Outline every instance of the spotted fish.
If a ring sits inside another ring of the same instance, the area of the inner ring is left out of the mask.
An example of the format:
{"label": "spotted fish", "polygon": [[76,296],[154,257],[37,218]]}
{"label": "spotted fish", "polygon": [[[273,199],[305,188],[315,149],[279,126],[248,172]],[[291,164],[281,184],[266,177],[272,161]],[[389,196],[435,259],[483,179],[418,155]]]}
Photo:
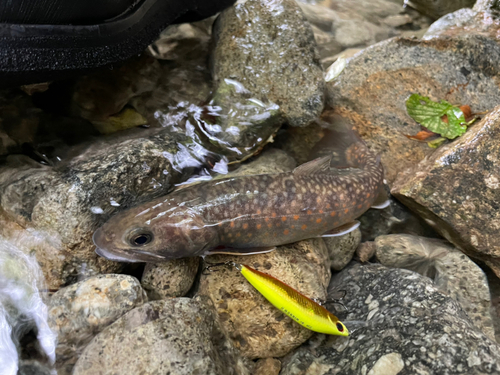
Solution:
{"label": "spotted fish", "polygon": [[173,192],[152,202],[135,207],[114,216],[95,232],[93,239],[99,255],[115,261],[157,262],[170,259],[205,255],[217,253],[246,254],[270,251],[276,246],[314,237],[340,235],[356,228],[358,224],[355,220],[372,206],[383,208],[386,198],[377,198],[383,190],[383,169],[380,161],[351,130],[331,131],[329,136],[335,148],[335,152],[302,165],[290,172],[276,174],[230,177],[219,180],[205,181]]}

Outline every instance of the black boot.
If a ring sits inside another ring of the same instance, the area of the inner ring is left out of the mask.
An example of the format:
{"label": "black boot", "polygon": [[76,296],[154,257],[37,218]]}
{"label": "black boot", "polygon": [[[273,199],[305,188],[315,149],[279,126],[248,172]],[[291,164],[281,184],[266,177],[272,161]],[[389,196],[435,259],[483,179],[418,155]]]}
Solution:
{"label": "black boot", "polygon": [[0,2],[0,87],[57,80],[80,74],[97,67],[103,66],[126,59],[143,51],[159,34],[164,28],[173,23],[196,21],[211,16],[235,2],[235,0],[14,0]]}

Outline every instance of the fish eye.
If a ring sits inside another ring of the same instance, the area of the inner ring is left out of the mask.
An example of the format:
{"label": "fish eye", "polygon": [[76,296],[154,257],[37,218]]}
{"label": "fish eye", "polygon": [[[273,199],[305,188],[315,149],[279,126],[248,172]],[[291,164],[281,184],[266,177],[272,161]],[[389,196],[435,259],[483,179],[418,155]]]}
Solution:
{"label": "fish eye", "polygon": [[131,233],[129,242],[130,241],[131,245],[136,246],[142,246],[146,245],[152,241],[153,239],[153,235],[151,232],[142,230],[143,231],[135,231]]}
{"label": "fish eye", "polygon": [[344,329],[343,325],[339,322],[335,324],[337,325],[336,326],[339,332],[343,332],[344,330]]}

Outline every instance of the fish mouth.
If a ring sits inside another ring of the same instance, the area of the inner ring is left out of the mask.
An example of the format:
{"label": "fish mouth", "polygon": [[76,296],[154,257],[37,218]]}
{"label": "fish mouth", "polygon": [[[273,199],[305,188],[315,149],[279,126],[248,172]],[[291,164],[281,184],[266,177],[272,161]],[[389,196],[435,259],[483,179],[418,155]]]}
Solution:
{"label": "fish mouth", "polygon": [[100,256],[108,260],[113,261],[120,262],[137,263],[142,261],[134,259],[133,259],[120,256],[101,248],[97,247],[96,246],[95,252]]}

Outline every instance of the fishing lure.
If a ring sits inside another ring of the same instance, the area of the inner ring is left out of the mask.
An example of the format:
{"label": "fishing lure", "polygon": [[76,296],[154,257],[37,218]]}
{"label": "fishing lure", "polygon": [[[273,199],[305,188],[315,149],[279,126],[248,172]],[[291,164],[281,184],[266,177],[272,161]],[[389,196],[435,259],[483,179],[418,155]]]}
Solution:
{"label": "fishing lure", "polygon": [[253,286],[273,305],[298,323],[308,329],[316,332],[333,335],[348,336],[349,332],[343,323],[334,315],[320,305],[286,284],[270,275],[263,273],[243,264],[231,263],[234,267],[238,269],[247,280]]}

